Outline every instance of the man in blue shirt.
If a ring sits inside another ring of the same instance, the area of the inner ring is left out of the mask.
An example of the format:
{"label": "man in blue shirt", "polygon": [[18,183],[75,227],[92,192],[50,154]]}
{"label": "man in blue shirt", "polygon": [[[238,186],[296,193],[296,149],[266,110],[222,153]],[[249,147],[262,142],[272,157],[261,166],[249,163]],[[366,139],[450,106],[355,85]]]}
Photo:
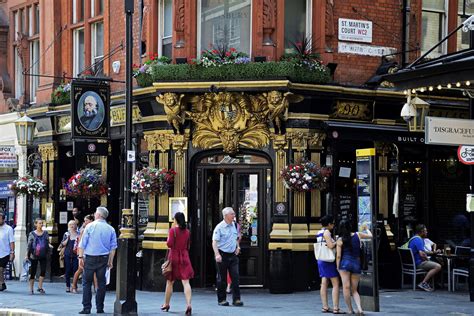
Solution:
{"label": "man in blue shirt", "polygon": [[425,270],[427,272],[422,282],[418,284],[418,287],[426,291],[431,291],[435,290],[428,284],[428,281],[441,271],[441,265],[435,262],[429,260],[424,248],[424,238],[426,238],[428,232],[426,226],[422,224],[418,224],[415,229],[416,234],[409,242],[408,246],[411,250],[414,256],[416,267]]}
{"label": "man in blue shirt", "polygon": [[83,293],[83,310],[78,314],[91,314],[91,302],[92,297],[91,288],[94,273],[96,274],[98,286],[96,297],[96,303],[97,313],[104,313],[104,302],[106,290],[106,272],[107,268],[111,269],[113,266],[113,261],[117,246],[117,238],[114,228],[105,221],[108,216],[108,212],[107,208],[101,206],[96,209],[95,215],[95,221],[89,224],[83,231],[79,245],[79,264],[84,270]]}
{"label": "man in blue shirt", "polygon": [[233,306],[243,306],[243,302],[241,301],[239,283],[239,260],[238,256],[240,252],[240,247],[238,241],[238,235],[237,226],[234,220],[235,216],[235,212],[231,207],[227,207],[222,210],[223,217],[223,221],[216,226],[213,233],[213,240],[212,244],[218,269],[217,278],[217,284],[218,288],[217,293],[218,301],[218,305],[223,306],[230,306],[226,299],[227,273],[229,271],[232,281],[232,286]]}

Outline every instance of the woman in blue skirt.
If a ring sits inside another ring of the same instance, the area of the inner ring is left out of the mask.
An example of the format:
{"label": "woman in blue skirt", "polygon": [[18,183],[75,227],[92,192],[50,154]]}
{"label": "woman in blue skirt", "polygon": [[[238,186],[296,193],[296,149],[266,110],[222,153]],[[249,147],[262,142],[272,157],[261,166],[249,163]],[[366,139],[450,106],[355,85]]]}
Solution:
{"label": "woman in blue skirt", "polygon": [[[327,262],[318,260],[318,266],[321,282],[320,294],[322,303],[322,313],[328,313],[333,312],[334,314],[338,314],[342,313],[339,307],[339,276],[335,262]],[[327,215],[320,219],[323,227],[316,236],[317,242],[325,242],[329,249],[334,249],[337,243],[333,240],[331,232],[334,227],[334,219],[331,215]],[[327,291],[329,281],[330,279],[333,287],[332,291],[333,309],[329,309]]]}

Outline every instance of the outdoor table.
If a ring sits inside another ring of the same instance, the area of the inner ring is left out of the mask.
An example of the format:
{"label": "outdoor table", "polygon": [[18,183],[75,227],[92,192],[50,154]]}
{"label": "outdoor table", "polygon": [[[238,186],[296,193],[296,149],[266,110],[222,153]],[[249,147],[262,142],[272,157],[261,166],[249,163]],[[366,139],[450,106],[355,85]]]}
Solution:
{"label": "outdoor table", "polygon": [[437,257],[441,258],[447,262],[448,282],[448,291],[452,291],[455,289],[454,288],[451,283],[451,275],[452,277],[451,268],[451,261],[457,258],[468,258],[470,257],[465,255],[449,254],[440,253],[438,254],[434,254],[435,257]]}

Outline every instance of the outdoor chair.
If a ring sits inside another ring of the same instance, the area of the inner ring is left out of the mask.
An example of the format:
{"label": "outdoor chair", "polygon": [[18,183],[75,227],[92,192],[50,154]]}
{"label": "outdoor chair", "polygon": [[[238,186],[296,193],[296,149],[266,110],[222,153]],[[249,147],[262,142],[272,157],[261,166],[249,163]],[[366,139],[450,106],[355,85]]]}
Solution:
{"label": "outdoor chair", "polygon": [[411,250],[412,249],[404,249],[399,247],[398,250],[400,258],[401,264],[401,287],[403,290],[404,286],[404,274],[408,274],[408,275],[412,276],[413,284],[413,290],[416,290],[416,277],[419,275],[425,275],[426,271],[422,269],[418,269],[416,268],[414,256]]}
{"label": "outdoor chair", "polygon": [[[459,276],[469,278],[469,274],[468,261],[456,257],[452,272],[452,278],[453,282],[452,287],[453,291],[455,291]],[[455,254],[468,257],[470,253],[470,248],[468,247],[456,246],[455,249]]]}

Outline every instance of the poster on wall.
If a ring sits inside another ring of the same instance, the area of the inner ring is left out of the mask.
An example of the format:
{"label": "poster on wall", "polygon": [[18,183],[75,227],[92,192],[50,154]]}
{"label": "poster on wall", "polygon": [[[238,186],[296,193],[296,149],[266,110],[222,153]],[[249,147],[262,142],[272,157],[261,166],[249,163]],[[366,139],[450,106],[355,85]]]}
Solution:
{"label": "poster on wall", "polygon": [[110,121],[109,117],[110,107],[110,87],[108,83],[100,81],[88,80],[73,80],[71,84],[71,112],[73,117],[71,121],[72,125],[71,131],[73,139],[109,139],[109,125]]}

